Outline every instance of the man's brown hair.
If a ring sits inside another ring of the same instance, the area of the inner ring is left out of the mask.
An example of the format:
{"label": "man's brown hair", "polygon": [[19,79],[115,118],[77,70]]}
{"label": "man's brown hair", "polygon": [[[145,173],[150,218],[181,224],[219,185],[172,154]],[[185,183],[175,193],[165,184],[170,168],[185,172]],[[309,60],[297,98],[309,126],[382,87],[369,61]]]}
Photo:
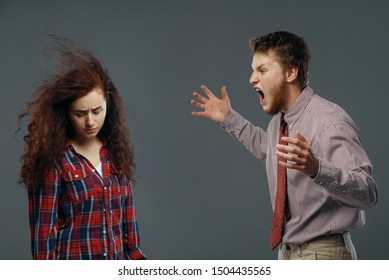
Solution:
{"label": "man's brown hair", "polygon": [[259,36],[249,40],[254,53],[260,53],[269,54],[270,51],[274,52],[281,66],[285,69],[292,67],[298,67],[298,74],[297,79],[301,88],[304,88],[308,85],[309,79],[310,51],[305,41],[300,37],[292,33],[283,31],[279,31],[263,36]]}

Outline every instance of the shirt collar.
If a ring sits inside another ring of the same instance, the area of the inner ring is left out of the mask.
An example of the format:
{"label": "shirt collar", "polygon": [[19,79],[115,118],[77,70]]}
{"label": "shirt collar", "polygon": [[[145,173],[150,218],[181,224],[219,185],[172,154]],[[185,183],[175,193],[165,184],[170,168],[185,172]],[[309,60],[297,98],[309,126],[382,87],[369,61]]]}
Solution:
{"label": "shirt collar", "polygon": [[308,104],[314,95],[314,93],[312,89],[308,86],[303,89],[303,90],[301,94],[292,105],[285,114],[284,118],[290,128],[291,128],[301,115]]}
{"label": "shirt collar", "polygon": [[[71,146],[71,142],[72,141],[68,140],[65,145],[65,148],[67,148]],[[108,142],[107,140],[102,140],[102,145],[103,143],[102,147],[103,147],[107,146]]]}

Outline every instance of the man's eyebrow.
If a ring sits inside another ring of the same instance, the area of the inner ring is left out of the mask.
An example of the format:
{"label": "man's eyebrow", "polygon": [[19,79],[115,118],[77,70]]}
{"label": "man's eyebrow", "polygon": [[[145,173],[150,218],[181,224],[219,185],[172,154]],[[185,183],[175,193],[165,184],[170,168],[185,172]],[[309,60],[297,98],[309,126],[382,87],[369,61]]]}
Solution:
{"label": "man's eyebrow", "polygon": [[263,63],[256,68],[259,69],[266,67],[267,66]]}
{"label": "man's eyebrow", "polygon": [[255,67],[254,68],[252,64],[252,68],[257,70],[258,69],[265,67],[265,64],[263,63],[259,65],[260,66]]}

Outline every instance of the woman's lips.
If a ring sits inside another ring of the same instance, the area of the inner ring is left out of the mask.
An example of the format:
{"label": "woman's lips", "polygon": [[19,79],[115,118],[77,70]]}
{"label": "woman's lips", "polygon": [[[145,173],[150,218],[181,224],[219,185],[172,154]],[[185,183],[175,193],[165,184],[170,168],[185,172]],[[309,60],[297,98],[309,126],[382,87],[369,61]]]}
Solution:
{"label": "woman's lips", "polygon": [[94,129],[85,129],[84,131],[88,134],[92,134],[96,132],[97,130],[97,128],[92,128]]}

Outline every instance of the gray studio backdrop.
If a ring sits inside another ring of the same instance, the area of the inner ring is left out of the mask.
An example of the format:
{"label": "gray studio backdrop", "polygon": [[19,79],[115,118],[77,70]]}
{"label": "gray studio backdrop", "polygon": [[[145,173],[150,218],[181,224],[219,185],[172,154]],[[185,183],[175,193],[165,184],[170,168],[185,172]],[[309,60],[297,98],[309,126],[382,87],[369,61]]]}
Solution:
{"label": "gray studio backdrop", "polygon": [[278,30],[286,30],[302,35],[311,47],[312,61],[310,85],[318,94],[344,107],[359,126],[363,144],[374,166],[374,175],[379,187],[379,204],[368,211],[366,227],[351,233],[361,259],[388,259],[388,196],[386,173],[388,153],[388,132],[380,131],[389,119],[387,107],[389,87],[387,75],[389,34],[387,15],[389,11],[387,1],[266,1],[259,0],[241,1],[144,1],[22,1],[0,0],[0,77],[2,103],[0,112],[1,138],[0,254],[0,259],[30,259],[30,248],[26,192],[16,183],[20,165],[19,158],[22,153],[24,132],[14,135],[16,117],[50,67],[45,51],[53,43],[46,34],[51,33],[76,41],[79,45],[92,51],[105,63],[122,95],[136,151],[137,179],[135,198],[143,248],[150,259],[276,259],[276,253],[270,250],[268,235],[272,214],[268,191],[264,163],[255,159],[244,147],[221,130],[211,120],[192,117],[190,100],[193,92],[205,83],[220,97],[220,86],[226,85],[234,108],[255,124],[266,128],[270,118],[264,114],[248,81],[251,71],[251,50],[247,42],[252,37]]}

